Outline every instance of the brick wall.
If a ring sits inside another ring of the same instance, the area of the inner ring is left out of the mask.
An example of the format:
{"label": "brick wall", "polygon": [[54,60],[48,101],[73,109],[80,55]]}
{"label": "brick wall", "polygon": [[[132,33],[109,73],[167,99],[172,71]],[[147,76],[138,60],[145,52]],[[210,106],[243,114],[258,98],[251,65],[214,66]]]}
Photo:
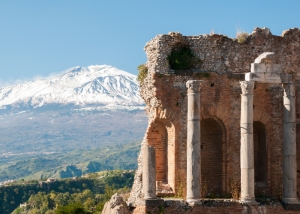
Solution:
{"label": "brick wall", "polygon": [[[284,73],[292,73],[294,81],[297,85],[296,92],[297,118],[300,118],[299,84],[300,78],[300,29],[291,29],[284,32],[282,36],[273,36],[268,29],[257,29],[253,31],[244,44],[239,44],[236,40],[228,38],[222,35],[205,35],[185,37],[178,33],[171,33],[167,35],[159,35],[146,44],[145,49],[148,59],[146,64],[148,68],[148,76],[141,85],[141,94],[147,105],[146,109],[149,119],[149,127],[146,134],[147,144],[155,145],[159,151],[157,171],[160,176],[164,177],[171,184],[175,194],[185,197],[186,177],[186,133],[187,93],[185,84],[188,80],[199,79],[203,80],[201,91],[201,123],[202,151],[201,164],[202,179],[206,180],[208,189],[213,189],[218,186],[215,190],[209,190],[216,195],[228,195],[231,191],[231,184],[235,181],[240,182],[240,128],[241,90],[239,81],[244,80],[244,73],[250,71],[250,65],[261,53],[269,51],[275,52],[275,63],[282,65]],[[255,83],[254,95],[255,161],[256,194],[262,196],[266,195],[280,199],[282,194],[283,166],[282,162],[283,158],[282,148],[283,142],[283,90],[281,84],[271,84]],[[172,73],[168,64],[167,57],[174,46],[179,43],[184,43],[189,45],[196,56],[204,61],[202,66],[189,71],[184,71]],[[159,128],[158,132],[166,137],[157,137],[155,133],[151,134],[151,129],[158,124]],[[297,151],[300,155],[300,129],[298,124],[297,129]],[[298,173],[298,192],[300,192],[300,173]],[[300,172],[300,159],[298,154],[298,169]],[[165,166],[158,166],[164,162]],[[204,73],[209,75],[200,75]]]}
{"label": "brick wall", "polygon": [[227,147],[223,147],[224,142],[223,137],[225,134],[222,129],[219,123],[213,119],[209,118],[201,121],[201,170],[202,188],[204,192],[202,197],[218,197],[223,196],[223,180],[227,173],[223,170],[223,155],[225,155],[223,151]]}
{"label": "brick wall", "polygon": [[133,214],[143,214],[147,213],[152,214],[157,214],[161,213],[166,214],[174,214],[172,213],[181,214],[295,214],[300,212],[298,211],[290,211],[284,210],[280,203],[271,204],[267,205],[245,206],[235,202],[224,202],[220,201],[214,204],[206,204],[198,206],[190,206],[182,202],[174,201],[168,201],[165,206],[155,207],[151,207],[139,206],[134,209]]}

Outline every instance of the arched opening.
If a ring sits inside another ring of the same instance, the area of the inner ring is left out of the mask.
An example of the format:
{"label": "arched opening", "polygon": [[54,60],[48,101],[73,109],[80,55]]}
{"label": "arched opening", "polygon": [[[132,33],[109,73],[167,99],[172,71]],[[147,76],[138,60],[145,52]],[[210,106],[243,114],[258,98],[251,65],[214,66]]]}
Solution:
{"label": "arched opening", "polygon": [[258,121],[254,121],[253,126],[253,132],[254,154],[254,159],[255,181],[255,190],[257,195],[266,195],[267,193],[268,170],[268,164],[267,143],[267,138],[265,126],[264,124]]}
{"label": "arched opening", "polygon": [[202,192],[202,197],[220,197],[223,193],[223,150],[224,134],[221,126],[219,122],[213,119],[209,118],[201,121],[201,176],[202,182],[201,180],[202,186],[201,184]]}
{"label": "arched opening", "polygon": [[175,179],[175,130],[173,124],[166,120],[160,120],[158,119],[152,124],[148,132],[147,140],[148,144],[155,147],[156,155],[156,181],[157,195],[161,196],[174,195]]}

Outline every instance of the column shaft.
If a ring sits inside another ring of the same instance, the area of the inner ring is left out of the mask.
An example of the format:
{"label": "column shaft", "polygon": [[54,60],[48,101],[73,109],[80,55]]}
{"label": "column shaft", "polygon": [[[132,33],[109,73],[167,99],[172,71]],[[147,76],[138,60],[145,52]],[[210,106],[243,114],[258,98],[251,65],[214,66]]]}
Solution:
{"label": "column shaft", "polygon": [[201,159],[200,152],[200,97],[200,92],[201,80],[191,80],[187,81],[186,85],[188,89],[188,101],[187,124],[187,195],[186,199],[188,203],[195,203],[200,204],[201,192],[201,186],[200,188],[201,180],[201,167],[200,163]]}
{"label": "column shaft", "polygon": [[156,199],[156,163],[155,148],[152,146],[143,145],[143,166],[142,183],[143,187],[144,199]]}
{"label": "column shaft", "polygon": [[297,173],[296,150],[296,120],[295,97],[295,90],[293,84],[283,84],[284,90],[283,102],[284,104],[284,125],[283,154],[283,202],[291,204],[298,203],[297,196]]}
{"label": "column shaft", "polygon": [[254,81],[242,81],[240,82],[242,90],[241,99],[241,117],[240,121],[241,131],[241,137],[240,156],[241,178],[241,203],[248,204],[256,204],[255,200],[254,191],[254,159],[253,136],[253,97]]}

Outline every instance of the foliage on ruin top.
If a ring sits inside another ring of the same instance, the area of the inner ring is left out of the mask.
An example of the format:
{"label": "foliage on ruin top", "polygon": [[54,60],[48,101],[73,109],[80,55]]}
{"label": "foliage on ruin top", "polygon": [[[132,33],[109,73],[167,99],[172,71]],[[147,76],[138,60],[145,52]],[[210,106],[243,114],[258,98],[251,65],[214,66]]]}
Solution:
{"label": "foliage on ruin top", "polygon": [[246,42],[247,38],[249,35],[250,34],[242,30],[237,30],[236,36],[238,43],[242,44]]}
{"label": "foliage on ruin top", "polygon": [[201,59],[199,59],[194,55],[189,47],[185,45],[178,45],[174,48],[173,48],[170,54],[167,59],[168,59],[169,63],[171,69],[176,70],[186,70],[197,67],[203,63]]}
{"label": "foliage on ruin top", "polygon": [[137,80],[141,83],[143,82],[146,77],[148,73],[148,69],[145,64],[142,64],[138,66],[137,70],[139,71],[138,73]]}

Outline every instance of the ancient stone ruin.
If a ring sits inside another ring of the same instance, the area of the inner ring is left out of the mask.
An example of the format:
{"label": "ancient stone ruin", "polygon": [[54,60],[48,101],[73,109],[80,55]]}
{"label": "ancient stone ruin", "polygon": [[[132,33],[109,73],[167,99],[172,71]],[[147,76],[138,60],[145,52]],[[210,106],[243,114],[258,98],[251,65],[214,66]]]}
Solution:
{"label": "ancient stone ruin", "polygon": [[[167,35],[158,35],[146,44],[145,49],[148,60],[146,64],[148,71],[146,78],[141,82],[141,96],[145,100],[149,123],[143,142],[134,183],[128,203],[136,213],[204,213],[299,213],[300,207],[298,199],[300,195],[300,46],[300,29],[290,29],[283,32],[281,36],[272,35],[268,28],[256,28],[242,43],[222,35],[215,34],[211,35],[187,36],[172,32]],[[180,47],[190,48],[196,60],[190,69],[171,69],[169,56]]]}

